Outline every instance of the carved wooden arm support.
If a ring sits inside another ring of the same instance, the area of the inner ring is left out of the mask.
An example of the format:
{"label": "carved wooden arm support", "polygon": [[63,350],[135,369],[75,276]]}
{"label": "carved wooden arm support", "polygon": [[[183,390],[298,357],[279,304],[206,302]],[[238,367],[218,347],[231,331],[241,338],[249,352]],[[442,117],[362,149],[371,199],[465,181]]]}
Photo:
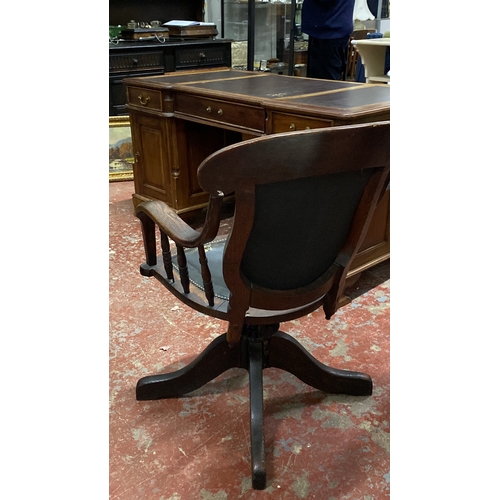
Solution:
{"label": "carved wooden arm support", "polygon": [[155,224],[159,226],[160,231],[174,241],[176,245],[188,248],[194,248],[204,244],[212,240],[216,237],[219,227],[223,197],[223,193],[218,192],[210,197],[205,222],[203,227],[200,232],[192,228],[182,219],[178,216],[176,212],[163,201],[155,200],[146,201],[138,205],[135,210],[135,215],[141,220],[146,256],[147,264],[151,266],[156,265],[156,245]]}

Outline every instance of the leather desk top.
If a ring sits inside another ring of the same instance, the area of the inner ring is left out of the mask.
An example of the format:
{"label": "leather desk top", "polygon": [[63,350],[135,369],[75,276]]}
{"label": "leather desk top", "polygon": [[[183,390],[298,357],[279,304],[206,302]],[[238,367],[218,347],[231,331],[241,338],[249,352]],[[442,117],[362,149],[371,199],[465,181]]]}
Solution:
{"label": "leather desk top", "polygon": [[309,78],[228,69],[180,72],[155,76],[124,79],[124,85],[173,92],[178,92],[236,102],[257,105],[276,111],[291,111],[306,115],[310,114],[334,118],[347,118],[386,112],[390,110],[390,86],[339,81],[313,79]]}

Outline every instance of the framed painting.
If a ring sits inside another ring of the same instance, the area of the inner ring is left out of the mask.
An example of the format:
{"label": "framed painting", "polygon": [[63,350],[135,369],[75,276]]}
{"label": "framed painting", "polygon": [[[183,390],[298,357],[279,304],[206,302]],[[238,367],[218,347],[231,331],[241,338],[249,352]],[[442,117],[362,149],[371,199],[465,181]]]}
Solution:
{"label": "framed painting", "polygon": [[119,117],[109,117],[109,181],[121,181],[133,179],[133,165],[134,161],[133,154],[131,135],[130,121],[128,117],[117,116]]}

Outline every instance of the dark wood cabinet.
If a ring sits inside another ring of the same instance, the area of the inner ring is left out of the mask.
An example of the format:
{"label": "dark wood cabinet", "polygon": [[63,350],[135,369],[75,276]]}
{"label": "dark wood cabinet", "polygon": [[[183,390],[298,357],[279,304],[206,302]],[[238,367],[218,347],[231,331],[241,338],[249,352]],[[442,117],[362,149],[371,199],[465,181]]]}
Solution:
{"label": "dark wood cabinet", "polygon": [[127,102],[125,88],[122,84],[124,78],[131,77],[160,75],[178,70],[218,67],[231,67],[231,41],[219,39],[197,39],[195,40],[169,40],[164,43],[156,42],[120,42],[116,45],[110,45],[109,52],[109,115],[113,116],[129,114],[126,107]]}
{"label": "dark wood cabinet", "polygon": [[[163,43],[159,41],[121,41],[109,44],[109,116],[128,115],[126,93],[122,81],[125,77],[131,77],[160,75],[178,70],[231,66],[231,40],[207,38],[187,39],[171,37]],[[173,19],[183,19],[197,21],[204,21],[203,0],[184,0],[180,3],[176,0],[109,0],[109,26],[126,26],[129,21],[146,22],[157,20],[163,23]]]}

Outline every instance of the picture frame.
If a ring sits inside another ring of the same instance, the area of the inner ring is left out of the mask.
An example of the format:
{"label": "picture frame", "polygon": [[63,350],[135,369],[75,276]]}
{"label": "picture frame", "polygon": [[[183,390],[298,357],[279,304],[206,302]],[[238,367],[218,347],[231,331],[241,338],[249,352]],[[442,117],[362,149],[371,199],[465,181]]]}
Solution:
{"label": "picture frame", "polygon": [[109,117],[109,182],[133,180],[133,167],[134,161],[131,135],[130,120],[128,116],[117,116],[113,117]]}

